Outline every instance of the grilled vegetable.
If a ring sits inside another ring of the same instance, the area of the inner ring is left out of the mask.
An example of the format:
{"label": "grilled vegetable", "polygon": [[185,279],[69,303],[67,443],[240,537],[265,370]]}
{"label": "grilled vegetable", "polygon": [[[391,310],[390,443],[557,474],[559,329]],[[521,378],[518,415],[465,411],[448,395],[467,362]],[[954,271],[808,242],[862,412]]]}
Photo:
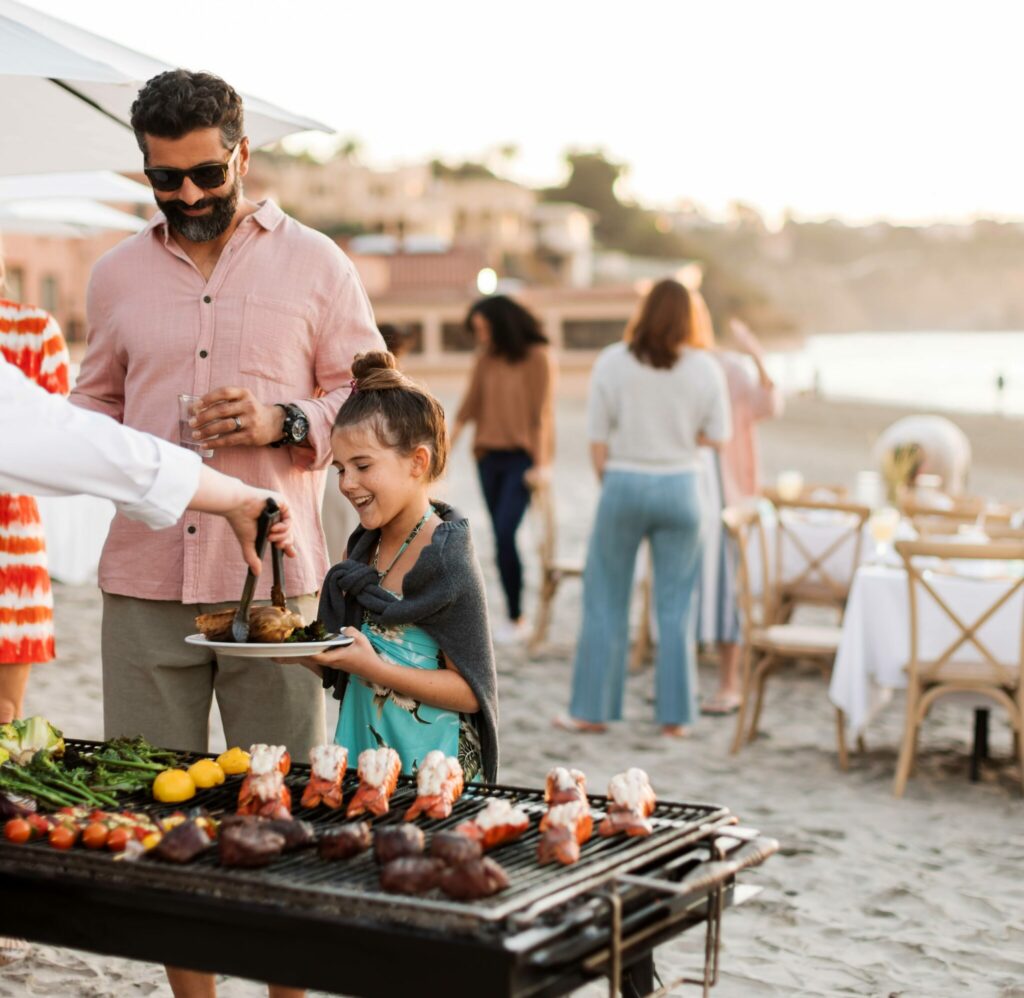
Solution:
{"label": "grilled vegetable", "polygon": [[5,840],[17,844],[24,844],[31,840],[33,836],[33,832],[32,827],[26,819],[21,817],[10,818],[5,824],[4,829]]}
{"label": "grilled vegetable", "polygon": [[64,741],[62,733],[41,716],[35,716],[25,719],[15,720],[0,726],[0,748],[9,754],[10,759],[19,764],[29,763],[39,751],[59,758],[64,752]]}

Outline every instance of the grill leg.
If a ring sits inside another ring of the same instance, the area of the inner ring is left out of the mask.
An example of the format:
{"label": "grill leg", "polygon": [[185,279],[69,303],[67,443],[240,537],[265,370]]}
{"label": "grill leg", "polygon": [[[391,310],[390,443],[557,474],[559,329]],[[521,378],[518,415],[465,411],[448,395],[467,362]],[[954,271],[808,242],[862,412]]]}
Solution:
{"label": "grill leg", "polygon": [[976,709],[974,713],[974,736],[970,772],[970,778],[972,782],[978,782],[980,778],[980,767],[981,761],[988,758],[988,733],[989,711],[985,709]]}
{"label": "grill leg", "polygon": [[655,968],[652,952],[626,967],[623,972],[621,990],[622,998],[643,998],[655,991]]}

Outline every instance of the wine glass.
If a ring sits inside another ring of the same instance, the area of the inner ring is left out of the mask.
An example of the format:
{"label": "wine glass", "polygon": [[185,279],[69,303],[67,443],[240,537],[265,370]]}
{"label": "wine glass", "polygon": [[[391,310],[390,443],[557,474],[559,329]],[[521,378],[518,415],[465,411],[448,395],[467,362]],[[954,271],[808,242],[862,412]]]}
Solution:
{"label": "wine glass", "polygon": [[886,555],[893,539],[900,521],[900,511],[892,507],[883,507],[873,511],[868,521],[869,534],[876,543],[875,560],[876,564],[884,564]]}

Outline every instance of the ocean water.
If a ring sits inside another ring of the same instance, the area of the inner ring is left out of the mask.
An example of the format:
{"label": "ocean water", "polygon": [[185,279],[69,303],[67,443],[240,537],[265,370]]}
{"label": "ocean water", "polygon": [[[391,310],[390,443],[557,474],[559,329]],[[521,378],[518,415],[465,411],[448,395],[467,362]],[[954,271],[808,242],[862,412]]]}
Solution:
{"label": "ocean water", "polygon": [[[852,399],[907,405],[915,408],[1024,415],[1024,332],[904,332],[811,335],[799,349],[768,354],[767,366],[774,379],[788,393],[818,389],[823,396],[838,399]],[[1005,386],[1000,392],[996,384],[1001,375]]]}

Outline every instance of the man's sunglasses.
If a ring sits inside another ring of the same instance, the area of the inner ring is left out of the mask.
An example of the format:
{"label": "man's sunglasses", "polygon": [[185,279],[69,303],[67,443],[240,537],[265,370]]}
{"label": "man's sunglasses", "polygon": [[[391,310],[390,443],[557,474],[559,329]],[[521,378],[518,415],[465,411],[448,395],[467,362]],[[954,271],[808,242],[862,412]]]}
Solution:
{"label": "man's sunglasses", "polygon": [[211,190],[222,186],[226,183],[229,171],[240,146],[236,146],[227,162],[203,164],[186,169],[160,168],[145,168],[144,172],[155,190],[166,193],[179,190],[187,177],[198,187],[204,190]]}

